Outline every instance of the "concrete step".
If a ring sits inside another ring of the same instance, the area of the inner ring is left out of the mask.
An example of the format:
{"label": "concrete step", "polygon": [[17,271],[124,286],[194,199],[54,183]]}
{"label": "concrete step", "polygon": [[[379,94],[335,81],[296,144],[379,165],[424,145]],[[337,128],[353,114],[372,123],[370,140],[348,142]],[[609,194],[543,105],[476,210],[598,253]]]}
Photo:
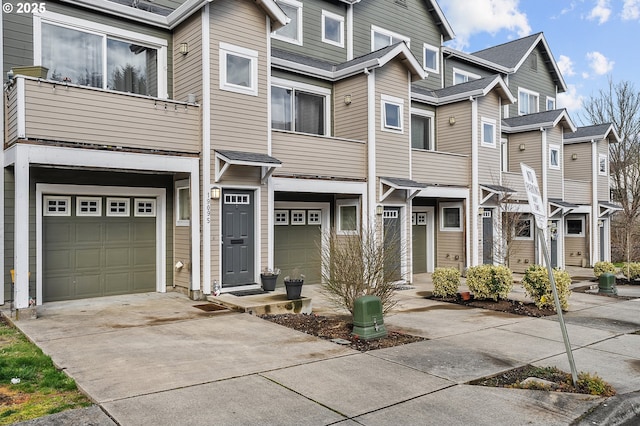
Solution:
{"label": "concrete step", "polygon": [[309,296],[294,300],[288,300],[286,294],[283,290],[276,289],[276,291],[257,295],[243,296],[236,296],[226,293],[221,294],[218,296],[208,296],[207,300],[224,306],[229,309],[241,312],[246,312],[255,315],[259,315],[295,313],[301,313],[310,314],[312,311],[312,300]]}

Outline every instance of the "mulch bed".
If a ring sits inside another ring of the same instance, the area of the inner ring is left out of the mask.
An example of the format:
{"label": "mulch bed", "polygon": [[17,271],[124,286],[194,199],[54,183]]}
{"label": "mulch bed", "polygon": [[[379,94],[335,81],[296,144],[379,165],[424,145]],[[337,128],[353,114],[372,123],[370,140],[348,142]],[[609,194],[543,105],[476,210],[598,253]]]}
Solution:
{"label": "mulch bed", "polygon": [[427,297],[428,299],[457,304],[471,307],[491,310],[519,315],[535,317],[541,317],[554,315],[557,313],[552,309],[542,309],[537,307],[534,303],[528,302],[523,302],[505,299],[496,301],[489,299],[472,299],[468,301],[463,300],[459,297],[439,297],[433,296]]}

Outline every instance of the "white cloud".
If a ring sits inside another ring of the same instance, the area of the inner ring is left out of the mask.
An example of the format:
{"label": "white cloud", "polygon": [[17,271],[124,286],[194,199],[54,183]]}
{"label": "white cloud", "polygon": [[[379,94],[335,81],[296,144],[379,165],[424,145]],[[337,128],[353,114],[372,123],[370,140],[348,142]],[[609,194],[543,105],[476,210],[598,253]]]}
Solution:
{"label": "white cloud", "polygon": [[531,30],[526,14],[518,9],[519,0],[441,0],[440,3],[457,37],[453,43],[453,47],[462,50],[469,45],[469,39],[474,34],[484,32],[495,34],[502,30],[514,31],[520,38],[529,35]]}
{"label": "white cloud", "polygon": [[566,108],[570,113],[573,112],[579,111],[582,107],[584,97],[577,93],[577,89],[575,85],[569,84],[566,92],[558,94],[557,99],[558,108]]}
{"label": "white cloud", "polygon": [[609,0],[598,0],[596,5],[591,11],[587,18],[590,20],[598,20],[598,24],[603,24],[608,21],[611,14],[611,9],[609,6]]}
{"label": "white cloud", "polygon": [[575,72],[573,68],[573,63],[571,59],[567,56],[563,55],[560,55],[557,64],[559,68],[562,75],[565,76],[571,76],[575,75]]}
{"label": "white cloud", "polygon": [[589,61],[589,67],[594,71],[596,75],[603,75],[608,73],[613,70],[614,62],[608,59],[600,52],[595,51],[593,52],[588,52],[586,56]]}
{"label": "white cloud", "polygon": [[623,9],[621,13],[622,20],[636,20],[640,18],[640,0],[624,0]]}

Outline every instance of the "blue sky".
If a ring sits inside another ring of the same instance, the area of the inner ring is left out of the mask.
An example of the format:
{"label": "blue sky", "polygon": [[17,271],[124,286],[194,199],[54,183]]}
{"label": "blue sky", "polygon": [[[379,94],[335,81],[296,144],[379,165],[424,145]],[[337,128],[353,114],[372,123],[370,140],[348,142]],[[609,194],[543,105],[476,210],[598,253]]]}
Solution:
{"label": "blue sky", "polygon": [[607,88],[609,76],[616,82],[623,80],[631,81],[640,92],[640,0],[437,0],[457,36],[456,40],[446,44],[466,52],[472,52],[538,32],[544,33],[553,55],[560,68],[568,88],[566,93],[558,97],[558,107],[566,107],[577,125],[590,124],[580,120],[581,103],[592,95],[597,96],[598,90]]}

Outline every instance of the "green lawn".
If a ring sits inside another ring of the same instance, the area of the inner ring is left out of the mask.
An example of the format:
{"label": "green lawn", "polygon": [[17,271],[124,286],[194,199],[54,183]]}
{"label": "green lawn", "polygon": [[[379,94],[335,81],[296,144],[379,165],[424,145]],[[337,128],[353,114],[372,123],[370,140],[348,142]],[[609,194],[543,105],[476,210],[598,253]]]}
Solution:
{"label": "green lawn", "polygon": [[[40,417],[74,408],[85,407],[91,405],[90,400],[77,390],[75,381],[54,366],[50,358],[42,353],[38,347],[31,343],[16,329],[10,325],[0,315],[0,425],[5,425]],[[20,383],[12,384],[13,378],[20,379]]]}

